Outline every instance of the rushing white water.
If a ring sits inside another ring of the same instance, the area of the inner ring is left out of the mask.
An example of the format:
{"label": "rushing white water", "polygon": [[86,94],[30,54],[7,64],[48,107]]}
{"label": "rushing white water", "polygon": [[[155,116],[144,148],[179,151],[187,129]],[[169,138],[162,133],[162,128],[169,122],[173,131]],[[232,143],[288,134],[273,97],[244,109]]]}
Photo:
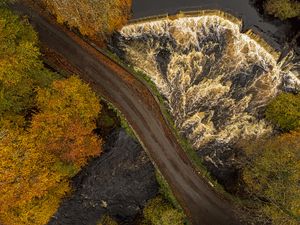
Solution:
{"label": "rushing white water", "polygon": [[287,85],[290,89],[300,84],[297,76],[292,73],[287,63],[277,63],[275,58],[269,53],[257,42],[247,35],[240,32],[240,25],[218,16],[208,15],[196,17],[180,18],[174,20],[164,19],[159,21],[136,24],[126,26],[120,31],[121,36],[118,46],[124,53],[125,59],[134,66],[148,75],[156,85],[161,94],[165,97],[166,102],[178,128],[191,142],[197,150],[206,144],[213,141],[221,143],[234,143],[240,139],[256,137],[272,132],[272,127],[260,117],[267,102],[273,98],[279,92],[282,85]]}

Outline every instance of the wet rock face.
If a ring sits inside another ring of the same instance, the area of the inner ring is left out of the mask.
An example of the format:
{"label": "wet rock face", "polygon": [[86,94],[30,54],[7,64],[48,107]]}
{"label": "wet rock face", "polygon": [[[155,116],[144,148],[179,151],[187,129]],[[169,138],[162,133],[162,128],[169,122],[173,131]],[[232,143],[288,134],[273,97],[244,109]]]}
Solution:
{"label": "wet rock face", "polygon": [[94,225],[104,214],[108,214],[123,222],[131,222],[140,211],[147,201],[156,195],[158,191],[158,186],[155,176],[155,170],[151,162],[142,147],[122,130],[117,130],[108,139],[105,145],[105,153],[100,157],[95,159],[86,166],[73,180],[74,193],[62,203],[60,208],[48,225]]}

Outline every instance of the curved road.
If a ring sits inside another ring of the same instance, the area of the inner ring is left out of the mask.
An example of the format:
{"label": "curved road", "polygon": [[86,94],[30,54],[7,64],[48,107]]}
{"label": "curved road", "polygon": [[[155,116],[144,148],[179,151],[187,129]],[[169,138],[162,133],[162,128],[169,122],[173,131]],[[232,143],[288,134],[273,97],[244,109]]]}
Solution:
{"label": "curved road", "polygon": [[61,55],[64,59],[79,71],[81,78],[90,83],[93,88],[100,94],[115,105],[124,115],[133,128],[139,139],[148,153],[170,185],[175,194],[191,221],[195,225],[229,225],[240,224],[234,215],[233,206],[216,193],[194,170],[191,163],[173,135],[167,124],[164,120],[160,112],[159,106],[150,92],[144,85],[127,72],[69,31],[46,18],[44,12],[42,16],[27,6],[18,3],[10,8],[21,14],[28,16],[31,24],[33,25],[39,34],[40,40],[42,45]]}

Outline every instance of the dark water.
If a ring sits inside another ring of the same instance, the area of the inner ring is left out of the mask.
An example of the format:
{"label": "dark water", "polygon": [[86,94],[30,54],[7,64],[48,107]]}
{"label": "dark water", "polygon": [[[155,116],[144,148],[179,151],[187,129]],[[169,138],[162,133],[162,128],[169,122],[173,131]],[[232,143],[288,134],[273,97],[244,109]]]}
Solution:
{"label": "dark water", "polygon": [[275,48],[279,50],[282,49],[284,42],[288,40],[288,38],[296,32],[295,27],[293,28],[290,22],[283,22],[273,18],[267,17],[262,17],[258,11],[254,6],[253,1],[245,0],[150,0],[133,0],[133,18],[137,18],[155,15],[168,13],[173,14],[181,10],[211,9],[220,9],[224,11],[228,12],[238,17],[243,19],[244,25],[243,30],[252,29],[259,34],[271,44]]}
{"label": "dark water", "polygon": [[133,224],[134,219],[141,211],[147,201],[157,195],[158,191],[158,185],[156,180],[154,167],[140,144],[122,130],[117,129],[109,135],[104,146],[104,153],[99,157],[94,159],[86,166],[73,178],[72,182],[74,190],[73,194],[64,200],[58,210],[47,225],[93,225],[98,224],[97,222],[103,215],[108,214],[124,224]]}

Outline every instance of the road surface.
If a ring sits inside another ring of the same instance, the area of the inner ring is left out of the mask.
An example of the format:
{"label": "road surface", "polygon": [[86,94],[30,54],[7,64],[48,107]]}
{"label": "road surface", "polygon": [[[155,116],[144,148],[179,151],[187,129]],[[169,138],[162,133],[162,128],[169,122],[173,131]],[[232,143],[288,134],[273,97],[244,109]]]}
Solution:
{"label": "road surface", "polygon": [[210,187],[205,180],[198,175],[194,170],[191,163],[169,128],[162,115],[159,106],[147,88],[130,74],[117,65],[69,31],[49,20],[49,17],[45,17],[46,14],[41,15],[27,6],[19,3],[10,7],[20,14],[27,15],[31,24],[32,24],[38,33],[42,45],[61,55],[66,61],[76,68],[81,78],[91,84],[95,91],[115,105],[119,109],[129,122],[147,152],[168,182],[177,198],[191,221],[195,225],[230,225],[239,224],[234,214],[233,206],[225,200]]}

